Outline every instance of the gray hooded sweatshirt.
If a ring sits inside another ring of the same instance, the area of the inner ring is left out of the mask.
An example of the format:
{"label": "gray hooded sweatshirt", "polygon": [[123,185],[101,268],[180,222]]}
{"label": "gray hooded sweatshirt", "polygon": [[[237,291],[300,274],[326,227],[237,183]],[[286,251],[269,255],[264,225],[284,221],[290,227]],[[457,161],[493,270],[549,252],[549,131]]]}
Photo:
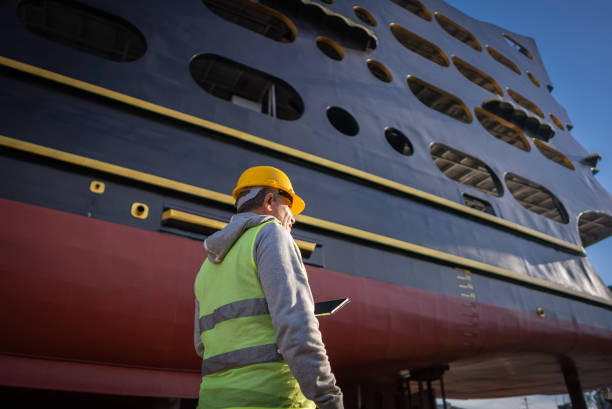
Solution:
{"label": "gray hooded sweatshirt", "polygon": [[[277,223],[269,223],[261,229],[254,243],[253,256],[258,269],[259,278],[265,295],[275,332],[278,349],[299,384],[303,394],[309,399],[315,402],[320,409],[343,409],[343,399],[341,391],[336,385],[321,337],[318,322],[314,315],[314,302],[300,255],[289,232]],[[204,243],[210,263],[220,263],[233,245],[247,229],[268,221],[277,220],[272,216],[267,216],[246,212],[235,215],[224,229],[208,237]],[[202,357],[204,348],[200,338],[199,317],[199,306],[196,299],[194,338],[195,351]]]}

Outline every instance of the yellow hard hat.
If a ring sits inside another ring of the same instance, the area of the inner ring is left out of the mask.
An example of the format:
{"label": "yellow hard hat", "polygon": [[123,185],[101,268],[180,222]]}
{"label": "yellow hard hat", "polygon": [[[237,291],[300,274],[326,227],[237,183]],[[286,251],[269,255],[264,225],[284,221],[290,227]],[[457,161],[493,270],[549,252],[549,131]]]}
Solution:
{"label": "yellow hard hat", "polygon": [[256,187],[266,187],[279,189],[289,194],[292,198],[291,210],[293,215],[297,215],[303,211],[305,207],[305,203],[294,191],[290,180],[284,172],[271,166],[256,166],[248,169],[243,172],[239,178],[237,184],[232,193],[234,200],[236,200],[242,191],[247,188]]}

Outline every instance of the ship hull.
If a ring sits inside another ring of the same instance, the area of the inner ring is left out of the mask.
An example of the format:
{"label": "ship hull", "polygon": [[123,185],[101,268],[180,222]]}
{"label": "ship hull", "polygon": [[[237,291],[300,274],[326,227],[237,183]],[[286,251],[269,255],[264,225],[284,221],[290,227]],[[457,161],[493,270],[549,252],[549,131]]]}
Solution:
{"label": "ship hull", "polygon": [[[1,251],[12,256],[2,258],[0,286],[4,307],[0,317],[6,335],[0,343],[0,383],[11,386],[112,394],[196,398],[199,384],[199,361],[191,343],[193,336],[193,280],[205,253],[200,242],[8,200],[0,200],[4,237]],[[583,372],[582,383],[587,387],[603,386],[610,377],[612,334],[607,323],[594,324],[564,319],[557,312],[569,306],[577,315],[597,313],[598,308],[536,291],[522,300],[528,304],[533,296],[542,306],[552,296],[558,311],[548,310],[548,316],[540,317],[533,311],[505,308],[485,303],[309,266],[308,274],[316,301],[341,296],[351,297],[351,304],[336,315],[319,319],[322,332],[336,376],[345,384],[393,382],[399,371],[451,364],[445,380],[448,397],[523,395],[536,386],[554,394],[564,392],[558,380],[562,359],[572,358]],[[505,283],[507,292],[517,291],[517,284]]]}
{"label": "ship hull", "polygon": [[[507,30],[474,20],[438,0],[427,0],[432,16],[402,7],[411,2],[362,0],[361,5],[376,17],[379,25],[369,26],[350,2],[261,1],[279,9],[261,21],[294,27],[275,41],[250,25],[219,10],[222,3],[234,16],[266,9],[243,1],[213,1],[174,3],[7,0],[0,8],[0,94],[0,230],[0,293],[5,307],[0,313],[0,394],[46,389],[97,394],[191,398],[197,397],[200,362],[193,349],[193,279],[206,255],[200,243],[235,214],[231,192],[240,173],[249,166],[270,165],[286,171],[307,206],[291,230],[302,250],[315,300],[351,297],[351,303],[333,316],[319,320],[334,372],[345,393],[347,407],[364,407],[355,401],[360,395],[370,408],[381,390],[386,397],[409,392],[400,386],[426,372],[443,374],[448,397],[475,398],[565,392],[568,376],[589,390],[612,380],[612,297],[585,257],[582,214],[590,213],[586,225],[612,213],[612,196],[595,181],[586,151],[567,131],[520,107],[531,100],[567,124],[570,118],[544,87],[550,83],[533,40],[510,33],[532,50],[534,60],[507,46]],[[548,156],[539,150],[542,134],[528,133],[519,149],[478,118],[488,106],[525,120],[516,126],[503,119],[495,125],[522,135],[520,125],[557,131],[554,137],[547,131]],[[448,18],[541,80],[542,88],[509,71],[490,51],[472,49],[448,32]],[[396,36],[401,26],[404,39],[420,37],[454,58],[445,66],[412,47]],[[129,32],[137,47],[122,60],[108,46],[109,32],[120,40]],[[472,65],[504,86],[495,95],[460,69]],[[331,59],[321,48],[321,37],[334,37],[344,48],[344,60]],[[596,222],[587,244],[612,232]],[[513,184],[524,179],[533,182],[520,199]],[[445,166],[441,154],[467,155]],[[461,102],[440,110],[446,97]],[[403,135],[408,143],[398,147],[396,136]],[[463,177],[463,158],[471,163]]]}

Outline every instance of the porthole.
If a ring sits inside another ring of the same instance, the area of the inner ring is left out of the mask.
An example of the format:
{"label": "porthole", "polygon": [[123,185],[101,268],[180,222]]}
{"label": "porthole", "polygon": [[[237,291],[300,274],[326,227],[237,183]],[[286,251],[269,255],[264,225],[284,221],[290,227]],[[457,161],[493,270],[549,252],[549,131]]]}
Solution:
{"label": "porthole", "polygon": [[427,9],[420,1],[416,0],[390,0],[394,3],[414,14],[425,20],[430,21],[432,20],[431,14]]}
{"label": "porthole", "polygon": [[303,101],[295,89],[283,80],[228,59],[212,54],[202,54],[193,58],[190,64],[190,71],[193,78],[204,90],[214,96],[233,103],[242,107],[280,119],[287,120],[295,120],[302,116],[304,109]]}
{"label": "porthole", "polygon": [[571,161],[562,153],[554,149],[543,142],[539,140],[535,139],[534,143],[540,152],[547,158],[571,170],[575,170],[575,168]]}
{"label": "porthole", "polygon": [[478,51],[482,51],[482,48],[480,44],[473,34],[466,29],[462,27],[443,15],[435,11],[435,17],[439,25],[450,35],[461,42]]}
{"label": "porthole", "polygon": [[110,60],[120,62],[128,62],[137,60],[145,54],[147,47],[145,38],[139,30],[127,20],[73,0],[22,0],[17,7],[17,14],[22,23],[32,32],[50,41],[56,42],[78,50]]}
{"label": "porthole", "polygon": [[507,92],[514,101],[526,109],[534,113],[540,117],[540,118],[544,118],[544,115],[540,108],[531,101],[516,92],[512,90],[507,88]]}
{"label": "porthole", "polygon": [[516,64],[506,57],[494,49],[487,45],[486,48],[490,55],[498,62],[503,65],[517,74],[521,75],[521,72]]}
{"label": "porthole", "polygon": [[356,16],[363,22],[371,26],[376,26],[377,24],[376,20],[367,10],[363,8],[358,6],[354,6],[353,9]]}
{"label": "porthole", "polygon": [[407,81],[410,89],[419,101],[430,108],[449,116],[459,121],[466,123],[472,123],[472,117],[471,113],[465,104],[458,98],[413,76],[408,76]]}
{"label": "porthole", "polygon": [[510,46],[524,55],[530,59],[533,59],[533,57],[529,51],[523,46],[515,40],[510,37],[506,34],[503,34],[503,36],[506,41]]}
{"label": "porthole", "polygon": [[537,80],[531,73],[527,71],[526,73],[528,77],[535,86],[540,87],[540,83]]}
{"label": "porthole", "polygon": [[375,77],[384,82],[388,83],[392,82],[392,76],[388,69],[381,63],[371,59],[367,59],[367,66],[369,70]]}
{"label": "porthole", "polygon": [[408,49],[434,62],[439,65],[446,67],[449,66],[449,61],[445,54],[439,47],[402,27],[394,23],[391,23],[390,28],[394,36],[398,42]]}
{"label": "porthole", "polygon": [[492,77],[480,70],[455,56],[453,56],[452,61],[459,72],[466,78],[477,85],[492,93],[502,96],[503,92],[499,85]]}
{"label": "porthole", "polygon": [[503,191],[499,180],[490,168],[483,162],[476,158],[459,151],[438,143],[431,144],[430,152],[433,160],[442,173],[449,178],[457,182],[494,196],[501,196]]}
{"label": "porthole", "polygon": [[560,130],[564,130],[564,128],[562,124],[556,116],[551,113],[550,116],[550,117],[554,123]]}
{"label": "porthole", "polygon": [[568,123],[565,124],[567,125],[565,125],[568,131],[571,131],[572,130],[574,126],[572,124]]}
{"label": "porthole", "polygon": [[330,58],[335,60],[340,61],[344,58],[344,53],[341,47],[334,42],[330,39],[325,37],[317,37],[316,42],[318,47],[324,54]]}
{"label": "porthole", "polygon": [[359,131],[359,126],[356,120],[350,113],[343,109],[339,107],[329,107],[327,110],[327,117],[330,122],[335,129],[344,134],[350,136],[355,136]]}
{"label": "porthole", "polygon": [[385,137],[388,142],[392,148],[401,154],[407,156],[412,155],[413,151],[412,145],[406,136],[400,131],[394,128],[388,127],[385,130]]}
{"label": "porthole", "polygon": [[581,214],[578,219],[578,228],[583,248],[589,246],[612,235],[612,217],[604,213],[593,211],[588,211]]}
{"label": "porthole", "polygon": [[474,110],[476,117],[483,127],[492,135],[500,140],[527,152],[530,151],[530,146],[527,139],[519,128],[513,124],[496,115],[485,110],[477,106]]}
{"label": "porthole", "polygon": [[297,29],[291,20],[281,13],[266,6],[250,0],[202,0],[208,9],[219,17],[276,41],[286,43],[294,41],[297,36]]}
{"label": "porthole", "polygon": [[544,187],[534,182],[509,172],[505,177],[506,186],[516,200],[524,207],[528,210],[560,223],[568,223],[568,218],[567,213],[564,207],[557,197]]}

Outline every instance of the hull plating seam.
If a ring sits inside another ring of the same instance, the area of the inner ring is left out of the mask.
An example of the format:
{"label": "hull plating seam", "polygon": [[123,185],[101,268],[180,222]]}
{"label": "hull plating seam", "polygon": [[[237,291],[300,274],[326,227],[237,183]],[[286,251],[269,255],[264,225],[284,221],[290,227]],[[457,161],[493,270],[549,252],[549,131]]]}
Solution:
{"label": "hull plating seam", "polygon": [[[477,219],[518,233],[569,253],[587,256],[582,246],[570,243],[543,233],[504,219],[473,209],[469,207],[370,173],[366,172],[311,154],[206,120],[98,86],[4,57],[0,56],[0,64],[13,69],[59,83],[167,117],[214,131],[226,136],[286,155],[304,162],[311,163],[389,189],[438,205],[450,210],[466,214]],[[212,199],[226,203],[226,198],[220,198]],[[172,180],[172,184],[178,184]]]}
{"label": "hull plating seam", "polygon": [[[458,267],[472,269],[528,284],[535,287],[598,304],[612,307],[611,301],[567,288],[560,285],[513,272],[509,270],[467,258],[458,256],[404,241],[359,229],[304,215],[297,215],[297,222],[317,228],[337,233],[350,237],[375,243],[419,255]],[[227,205],[233,206],[233,198],[228,195],[135,170],[31,143],[0,135],[0,145],[13,149],[80,166],[156,186],[199,197]]]}

